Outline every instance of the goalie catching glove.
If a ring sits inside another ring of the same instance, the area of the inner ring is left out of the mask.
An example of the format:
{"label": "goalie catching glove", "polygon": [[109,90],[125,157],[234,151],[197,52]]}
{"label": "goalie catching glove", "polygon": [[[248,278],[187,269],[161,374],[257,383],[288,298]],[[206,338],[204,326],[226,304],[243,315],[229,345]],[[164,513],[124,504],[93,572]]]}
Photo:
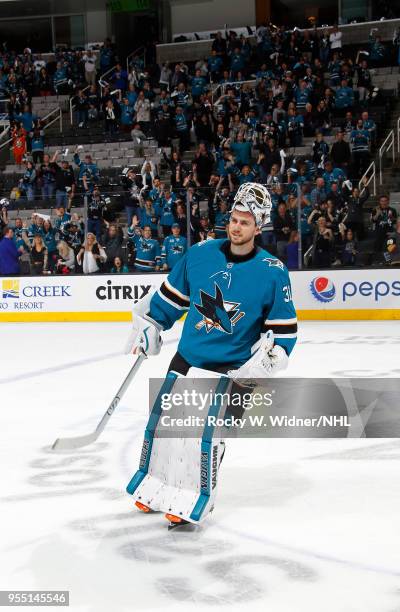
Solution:
{"label": "goalie catching glove", "polygon": [[273,376],[280,371],[286,369],[288,362],[288,357],[284,349],[278,345],[274,345],[274,334],[270,329],[252,348],[253,354],[249,360],[236,370],[230,370],[227,375],[234,379],[260,379]]}
{"label": "goalie catching glove", "polygon": [[132,310],[133,318],[133,324],[131,333],[125,347],[125,354],[136,354],[142,351],[147,355],[156,355],[160,352],[162,344],[162,339],[160,335],[162,327],[148,315],[150,308],[150,302],[154,291],[147,294],[144,298],[135,304]]}

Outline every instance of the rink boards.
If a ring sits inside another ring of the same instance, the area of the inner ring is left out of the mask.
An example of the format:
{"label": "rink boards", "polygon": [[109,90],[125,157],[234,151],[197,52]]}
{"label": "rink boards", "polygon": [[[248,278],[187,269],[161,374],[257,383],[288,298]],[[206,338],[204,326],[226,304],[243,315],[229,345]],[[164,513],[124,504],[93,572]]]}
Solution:
{"label": "rink boards", "polygon": [[[130,321],[132,305],[147,293],[152,286],[159,287],[165,278],[164,274],[65,276],[0,278],[0,321],[6,322],[95,321]],[[400,271],[393,269],[363,269],[358,270],[296,271],[290,273],[294,303],[300,320],[389,320],[400,319]]]}

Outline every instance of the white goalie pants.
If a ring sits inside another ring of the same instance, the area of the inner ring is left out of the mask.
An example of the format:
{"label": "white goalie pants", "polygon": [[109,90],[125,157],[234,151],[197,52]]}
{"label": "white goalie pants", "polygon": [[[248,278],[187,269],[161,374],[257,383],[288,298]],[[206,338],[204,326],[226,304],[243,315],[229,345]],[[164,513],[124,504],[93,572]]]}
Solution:
{"label": "white goalie pants", "polygon": [[[139,468],[127,486],[127,492],[133,496],[134,500],[140,502],[153,510],[172,514],[193,523],[198,523],[204,520],[213,508],[217,488],[218,472],[225,448],[225,444],[223,439],[225,406],[223,397],[232,381],[226,376],[192,368],[186,377],[181,377],[172,371],[168,373],[157,396],[150,414],[144,436]],[[189,388],[198,387],[199,380],[207,376],[206,384],[210,390],[210,401],[200,410],[195,410],[198,419],[195,427],[191,427],[193,412],[193,405],[174,408],[174,418],[178,416],[185,420],[188,426],[168,431],[168,426],[164,426],[165,421],[171,422],[170,412],[165,410],[164,401],[166,397],[175,397],[181,387]]]}

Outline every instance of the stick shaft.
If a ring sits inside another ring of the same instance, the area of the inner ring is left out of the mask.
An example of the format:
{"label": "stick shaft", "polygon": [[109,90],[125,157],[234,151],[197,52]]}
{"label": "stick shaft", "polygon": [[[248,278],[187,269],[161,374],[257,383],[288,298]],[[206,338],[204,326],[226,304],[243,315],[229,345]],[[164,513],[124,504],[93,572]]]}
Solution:
{"label": "stick shaft", "polygon": [[131,368],[122,384],[111,402],[107,410],[99,423],[96,428],[96,433],[100,434],[103,430],[111,417],[130,384],[130,383],[135,376],[142,363],[146,358],[145,353],[140,353],[137,359]]}

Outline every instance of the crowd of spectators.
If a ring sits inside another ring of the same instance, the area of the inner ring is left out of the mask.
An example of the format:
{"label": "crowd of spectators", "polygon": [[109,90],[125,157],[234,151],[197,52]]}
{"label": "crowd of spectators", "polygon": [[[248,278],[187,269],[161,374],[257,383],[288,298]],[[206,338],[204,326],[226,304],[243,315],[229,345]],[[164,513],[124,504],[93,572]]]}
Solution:
{"label": "crowd of spectators", "polygon": [[78,88],[94,87],[98,91],[97,77],[107,71],[115,64],[116,56],[114,47],[107,38],[99,51],[81,49],[76,51],[61,49],[52,54],[33,54],[31,49],[27,48],[20,54],[8,49],[5,43],[0,54],[0,97],[5,105],[1,111],[10,121],[10,133],[13,140],[12,149],[15,163],[21,165],[27,153],[32,153],[35,162],[43,157],[44,147],[44,127],[39,118],[32,112],[32,98],[36,96],[65,95],[72,96]]}
{"label": "crowd of spectators", "polygon": [[[209,57],[187,66],[184,62],[161,66],[157,74],[134,62],[128,72],[118,63],[104,82],[97,83],[83,69],[89,89],[78,88],[75,100],[77,126],[82,129],[100,121],[104,122],[104,139],[118,132],[131,134],[133,148],[140,148],[147,139],[156,138],[162,158],[159,166],[145,159],[142,168],[126,168],[119,181],[128,222],[125,228],[115,222],[115,212],[108,196],[99,189],[100,171],[89,153],[82,159],[79,147],[74,154],[74,168],[56,154],[51,158],[32,144],[43,136],[33,117],[29,132],[30,150],[20,160],[26,167],[18,188],[20,197],[30,202],[40,195],[43,200],[55,200],[57,215],[55,223],[37,214],[28,225],[17,219],[14,229],[3,220],[5,238],[12,236],[21,263],[33,273],[112,272],[170,269],[187,248],[187,237],[193,242],[226,236],[228,212],[238,185],[255,180],[269,185],[273,206],[271,223],[260,234],[260,244],[283,259],[292,270],[298,266],[299,241],[305,264],[321,267],[356,265],[359,246],[366,238],[364,206],[370,196],[366,178],[358,189],[358,184],[369,163],[379,130],[370,113],[380,93],[374,86],[371,69],[388,61],[392,49],[381,41],[377,33],[372,31],[368,55],[343,50],[340,29],[291,31],[266,25],[258,28],[255,47],[243,36],[216,34]],[[395,263],[398,231],[396,210],[390,207],[388,197],[382,196],[369,224],[376,254],[376,262]],[[70,210],[84,194],[87,200],[85,221]],[[314,139],[310,153],[301,148],[306,137]]]}
{"label": "crowd of spectators", "polygon": [[114,65],[116,56],[114,47],[108,38],[98,52],[88,49],[75,50],[57,49],[54,54],[34,54],[30,48],[25,48],[22,54],[6,48],[8,44],[4,43],[0,52],[0,97],[3,99],[10,98],[9,111],[12,115],[16,108],[21,110],[26,102],[34,96],[45,96],[59,94],[71,94],[77,86],[95,84],[97,75],[103,74]]}
{"label": "crowd of spectators", "polygon": [[[150,226],[143,223],[139,229],[139,220],[135,215],[128,230],[128,243],[123,246],[124,236],[120,224],[107,222],[102,216],[102,225],[104,229],[98,239],[95,233],[85,227],[84,219],[77,213],[71,213],[61,207],[56,210],[56,217],[53,221],[48,215],[33,213],[29,223],[18,216],[12,224],[8,222],[6,210],[2,211],[2,238],[0,242],[0,275],[28,275],[59,274],[66,275],[76,273],[90,274],[103,272],[112,273],[125,273],[138,270],[145,271],[170,270],[187,250],[187,242],[185,237],[181,235],[181,225],[173,220],[161,246]],[[101,211],[93,201],[89,204],[89,214],[88,225],[97,221],[97,211]],[[144,215],[151,211],[146,207]]]}
{"label": "crowd of spectators", "polygon": [[[164,158],[170,173],[165,184],[159,177],[154,163],[145,162],[139,172],[127,167],[121,177],[122,198],[127,220],[125,228],[115,221],[115,212],[108,193],[103,194],[97,184],[98,169],[90,155],[80,158],[79,151],[75,153],[76,173],[68,162],[62,161],[60,166],[54,159],[49,162],[51,170],[64,176],[64,187],[57,181],[55,219],[33,212],[29,223],[17,217],[12,223],[8,221],[8,207],[4,206],[0,222],[5,237],[13,237],[15,261],[10,269],[4,267],[3,241],[0,242],[0,270],[2,274],[16,274],[17,268],[22,274],[124,272],[170,270],[186,251],[188,230],[191,243],[227,236],[226,228],[237,182],[235,172],[228,174],[228,180],[214,172],[213,163],[206,169],[202,188],[198,175],[199,158],[206,153],[201,144],[191,163],[182,161],[177,151]],[[299,183],[293,168],[289,173],[289,182],[271,181],[269,185],[273,206],[271,223],[263,228],[259,240],[260,245],[275,253],[292,269],[298,268],[299,238],[302,243],[302,252],[306,265],[322,268],[338,265],[351,266],[356,264],[359,244],[364,240],[365,234],[363,206],[369,197],[368,187],[363,185],[361,191],[349,181],[332,177],[331,161],[326,161],[323,174],[316,179],[311,190],[305,182]],[[378,206],[372,210],[370,217],[373,245],[376,256],[374,263],[399,263],[399,236],[400,224],[387,196],[381,196]],[[77,197],[85,197],[86,217],[70,211],[75,189],[79,190]],[[306,168],[302,167],[299,176],[305,176]],[[67,187],[66,178],[72,181]]]}

